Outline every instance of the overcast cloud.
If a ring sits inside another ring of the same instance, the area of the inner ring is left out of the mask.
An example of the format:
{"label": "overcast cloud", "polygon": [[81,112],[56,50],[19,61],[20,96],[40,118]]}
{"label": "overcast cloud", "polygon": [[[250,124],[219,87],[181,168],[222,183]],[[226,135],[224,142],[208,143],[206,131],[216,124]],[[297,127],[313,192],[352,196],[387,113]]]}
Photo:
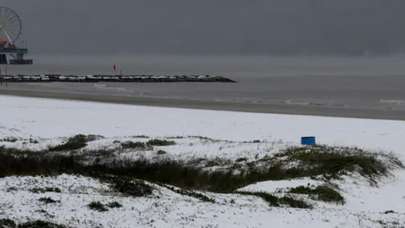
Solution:
{"label": "overcast cloud", "polygon": [[324,54],[355,55],[367,53],[374,54],[383,54],[403,52],[405,48],[405,1],[400,0],[251,0],[89,0],[5,0],[0,4],[15,9],[24,21],[24,35],[31,49],[37,53],[169,53],[196,54]]}

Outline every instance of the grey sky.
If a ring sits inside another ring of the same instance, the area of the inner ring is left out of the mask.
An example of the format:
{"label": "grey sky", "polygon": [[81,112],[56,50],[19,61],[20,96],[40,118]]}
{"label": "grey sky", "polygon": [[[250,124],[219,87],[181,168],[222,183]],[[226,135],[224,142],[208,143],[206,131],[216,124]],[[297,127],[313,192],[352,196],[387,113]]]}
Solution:
{"label": "grey sky", "polygon": [[3,0],[1,4],[15,9],[24,20],[24,33],[30,47],[36,53],[152,53],[213,54],[340,54],[345,55],[371,53],[381,54],[403,52],[405,48],[405,1],[400,0],[225,0],[55,0]]}

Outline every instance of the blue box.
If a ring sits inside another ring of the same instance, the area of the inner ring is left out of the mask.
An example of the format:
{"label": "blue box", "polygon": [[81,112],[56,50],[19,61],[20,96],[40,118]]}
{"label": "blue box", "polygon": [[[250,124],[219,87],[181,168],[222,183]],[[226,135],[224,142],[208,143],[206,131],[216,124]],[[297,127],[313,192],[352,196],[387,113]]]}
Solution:
{"label": "blue box", "polygon": [[301,144],[304,145],[316,145],[316,137],[311,136],[309,137],[302,137],[301,140]]}

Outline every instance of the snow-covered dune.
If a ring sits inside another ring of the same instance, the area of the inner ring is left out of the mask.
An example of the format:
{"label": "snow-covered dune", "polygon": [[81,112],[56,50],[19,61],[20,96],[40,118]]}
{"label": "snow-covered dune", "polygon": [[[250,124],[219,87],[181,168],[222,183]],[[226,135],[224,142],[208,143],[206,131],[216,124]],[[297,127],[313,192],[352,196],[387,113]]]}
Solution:
{"label": "snow-covered dune", "polygon": [[[176,145],[164,148],[166,157],[187,160],[202,158],[212,159],[219,158],[233,160],[240,158],[252,160],[276,153],[286,147],[299,144],[301,136],[316,136],[319,144],[360,147],[373,152],[392,153],[405,163],[405,121],[397,121],[309,116],[247,113],[138,106],[6,96],[0,96],[0,139],[15,137],[18,141],[3,140],[0,145],[40,150],[59,143],[65,138],[78,134],[94,134],[106,137],[89,143],[86,148],[91,149],[114,147],[114,141],[141,140],[143,135],[151,137],[170,137],[176,141]],[[344,205],[321,202],[312,202],[316,206],[312,209],[300,209],[281,207],[271,207],[260,198],[230,194],[204,193],[215,199],[215,203],[202,202],[194,198],[178,194],[161,186],[157,186],[152,196],[140,198],[130,198],[111,191],[108,186],[88,177],[63,175],[54,177],[10,177],[0,178],[0,219],[7,217],[24,222],[30,219],[40,219],[73,226],[86,227],[98,226],[103,227],[380,227],[405,227],[405,170],[396,168],[390,176],[382,178],[376,186],[372,186],[362,177],[351,176],[335,182],[346,201]],[[276,193],[281,189],[310,185],[318,185],[320,181],[309,178],[261,182],[240,188],[244,191]],[[102,213],[90,210],[87,205],[96,200],[105,203],[116,201],[124,206],[121,208]],[[36,186],[41,187],[56,186],[61,189],[61,193],[34,193],[29,190]],[[37,200],[42,197],[51,197],[58,200],[58,204],[46,205]],[[147,156],[159,156],[156,150]],[[135,158],[139,153],[127,153]],[[30,138],[38,141],[30,145]]]}

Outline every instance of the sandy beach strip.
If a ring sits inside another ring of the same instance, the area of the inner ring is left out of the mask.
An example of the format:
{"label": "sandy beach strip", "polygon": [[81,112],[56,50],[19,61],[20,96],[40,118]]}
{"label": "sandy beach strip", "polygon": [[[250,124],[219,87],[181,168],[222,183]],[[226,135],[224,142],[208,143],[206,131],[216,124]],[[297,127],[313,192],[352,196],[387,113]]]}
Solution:
{"label": "sandy beach strip", "polygon": [[[22,84],[11,84],[7,87],[0,87],[0,94],[17,96],[60,99],[88,101],[108,103],[126,104],[150,106],[171,107],[198,109],[217,110],[236,111],[260,113],[292,114],[301,115],[329,116],[338,117],[364,118],[375,119],[400,120],[405,120],[405,110],[383,109],[379,107],[334,107],[318,105],[303,105],[299,103],[255,103],[244,101],[233,101],[225,100],[221,101],[206,99],[190,99],[185,97],[179,98],[174,98],[138,96],[133,94],[128,94],[124,92],[116,93],[109,93],[105,91],[96,91],[90,88],[79,90],[69,89],[69,87],[61,88],[49,86],[37,86],[38,84],[20,83]],[[74,87],[74,84],[70,84],[70,87]]]}

